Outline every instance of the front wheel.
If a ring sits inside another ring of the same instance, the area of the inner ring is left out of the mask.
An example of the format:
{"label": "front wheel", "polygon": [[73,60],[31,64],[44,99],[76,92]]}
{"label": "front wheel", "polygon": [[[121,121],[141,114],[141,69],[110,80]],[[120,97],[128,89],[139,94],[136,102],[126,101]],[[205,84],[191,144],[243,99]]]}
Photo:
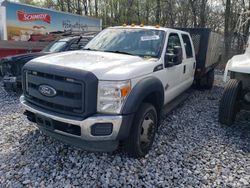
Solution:
{"label": "front wheel", "polygon": [[156,110],[154,106],[148,103],[143,103],[140,107],[138,111],[135,116],[133,124],[128,138],[125,142],[125,149],[130,156],[138,158],[139,157],[143,157],[148,153],[152,146],[157,128],[158,119],[157,118],[157,114]]}
{"label": "front wheel", "polygon": [[242,82],[235,79],[230,79],[226,85],[222,98],[220,102],[219,111],[219,122],[223,124],[228,126],[232,125],[235,120],[237,112],[241,111],[240,110],[240,101],[242,89]]}

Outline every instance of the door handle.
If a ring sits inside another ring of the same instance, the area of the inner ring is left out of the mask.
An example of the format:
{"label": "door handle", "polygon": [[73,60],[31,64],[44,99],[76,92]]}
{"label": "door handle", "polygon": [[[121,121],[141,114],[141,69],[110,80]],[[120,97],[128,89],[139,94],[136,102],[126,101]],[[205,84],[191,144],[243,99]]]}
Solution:
{"label": "door handle", "polygon": [[186,72],[186,65],[184,65],[183,72],[184,75]]}
{"label": "door handle", "polygon": [[195,61],[193,64],[193,69],[195,69],[196,65]]}

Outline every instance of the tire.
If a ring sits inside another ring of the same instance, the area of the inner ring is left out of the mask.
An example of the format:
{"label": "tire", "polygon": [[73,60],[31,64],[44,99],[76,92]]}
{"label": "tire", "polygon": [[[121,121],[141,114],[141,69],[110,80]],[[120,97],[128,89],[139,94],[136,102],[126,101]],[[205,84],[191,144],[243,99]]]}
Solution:
{"label": "tire", "polygon": [[229,126],[231,126],[234,122],[236,118],[237,113],[240,111],[240,100],[242,89],[242,82],[235,79],[230,79],[227,83],[225,88],[224,91],[222,98],[220,102],[219,111],[219,122],[222,124]]}
{"label": "tire", "polygon": [[142,104],[139,109],[135,116],[131,130],[129,136],[125,142],[125,149],[129,156],[137,158],[143,157],[148,153],[152,146],[157,128],[158,119],[156,110],[154,106],[148,103],[142,103]]}
{"label": "tire", "polygon": [[206,83],[205,89],[211,90],[213,87],[215,74],[214,71],[214,69],[210,71],[207,73],[207,85]]}
{"label": "tire", "polygon": [[208,89],[208,90],[212,89],[214,82],[214,75],[215,77],[214,69],[210,71],[204,76],[198,80],[197,81],[197,85],[198,89]]}

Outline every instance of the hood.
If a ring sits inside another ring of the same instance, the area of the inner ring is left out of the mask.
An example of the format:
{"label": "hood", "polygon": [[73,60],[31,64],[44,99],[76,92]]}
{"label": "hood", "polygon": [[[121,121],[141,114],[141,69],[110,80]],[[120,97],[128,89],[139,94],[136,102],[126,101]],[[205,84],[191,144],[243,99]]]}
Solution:
{"label": "hood", "polygon": [[226,69],[230,71],[236,72],[249,73],[250,75],[250,52],[246,52],[245,54],[239,55],[234,56],[228,63]]}
{"label": "hood", "polygon": [[158,59],[153,58],[149,59],[142,58],[138,56],[127,55],[115,53],[103,52],[91,51],[87,51],[81,50],[83,51],[76,51],[66,52],[44,56],[30,61],[36,63],[41,63],[50,64],[58,66],[62,66],[66,68],[71,68],[83,70],[92,72],[96,75],[98,79],[103,80],[125,80],[129,78],[133,78],[148,74],[153,72],[154,68],[157,64]]}
{"label": "hood", "polygon": [[25,63],[35,58],[46,55],[49,53],[40,52],[36,52],[38,53],[29,53],[16,55],[12,56],[8,56],[1,59],[1,62],[8,63],[17,63],[21,61],[23,63]]}

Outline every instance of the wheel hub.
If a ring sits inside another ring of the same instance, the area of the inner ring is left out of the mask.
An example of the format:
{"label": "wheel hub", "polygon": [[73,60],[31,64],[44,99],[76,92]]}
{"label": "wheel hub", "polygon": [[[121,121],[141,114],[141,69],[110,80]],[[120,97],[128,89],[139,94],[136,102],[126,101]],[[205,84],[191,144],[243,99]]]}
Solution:
{"label": "wheel hub", "polygon": [[149,145],[152,139],[152,138],[154,131],[154,122],[152,117],[150,117],[150,114],[147,114],[145,117],[143,123],[142,121],[141,133],[140,140],[141,144],[145,146],[146,148]]}

